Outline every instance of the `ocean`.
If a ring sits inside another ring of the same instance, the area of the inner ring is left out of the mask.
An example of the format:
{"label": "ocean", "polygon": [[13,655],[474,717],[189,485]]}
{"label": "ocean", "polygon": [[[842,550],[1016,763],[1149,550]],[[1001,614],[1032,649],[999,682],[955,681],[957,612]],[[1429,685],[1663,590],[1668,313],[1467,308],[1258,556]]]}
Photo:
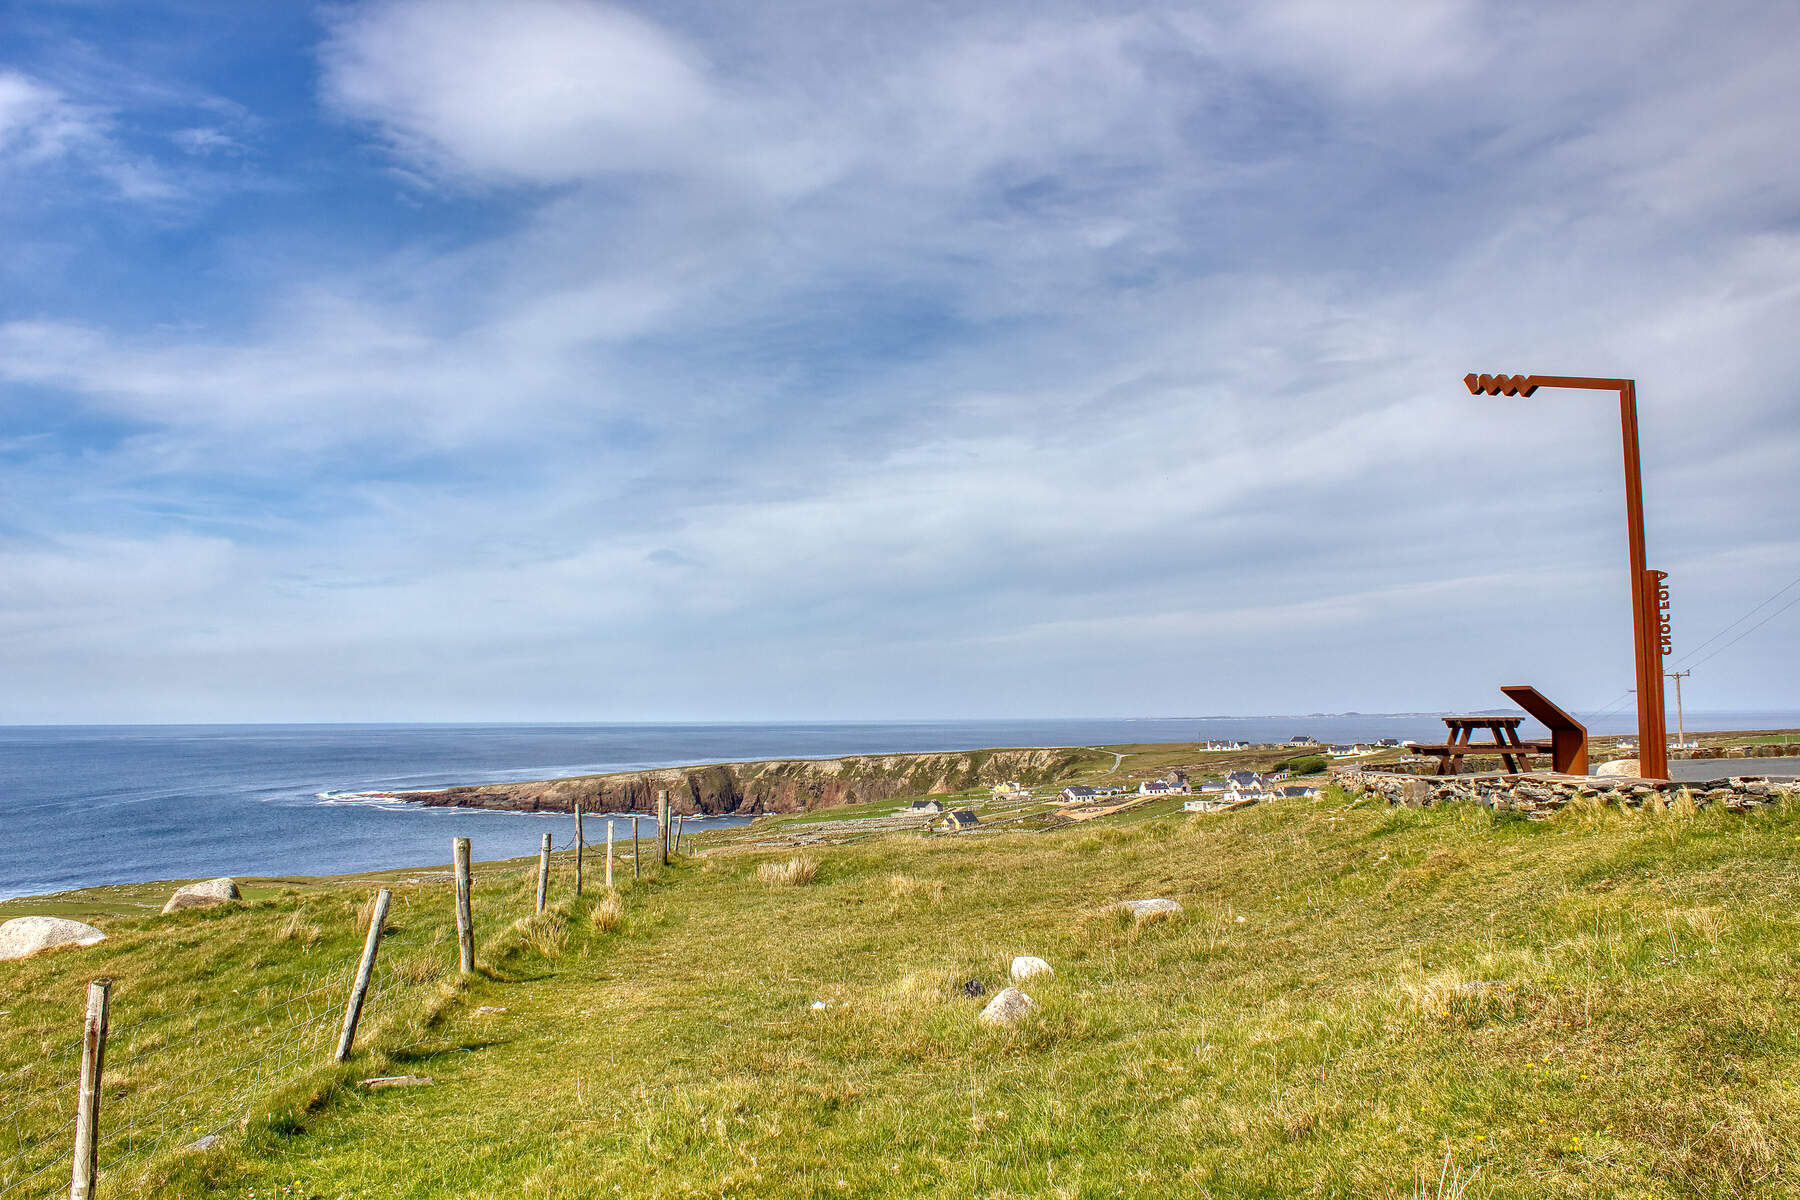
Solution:
{"label": "ocean", "polygon": [[[450,725],[299,725],[0,727],[0,899],[106,884],[196,877],[336,874],[447,863],[451,837],[469,836],[478,860],[533,854],[547,829],[560,845],[574,833],[571,816],[432,808],[372,797],[371,793],[715,762],[870,753],[1234,739],[1277,742],[1300,732],[1328,741],[1442,737],[1442,726],[1433,715],[1118,719],[786,724]],[[1690,714],[1690,730],[1800,727],[1797,713]],[[1631,732],[1630,713],[1590,722],[1594,733]]]}

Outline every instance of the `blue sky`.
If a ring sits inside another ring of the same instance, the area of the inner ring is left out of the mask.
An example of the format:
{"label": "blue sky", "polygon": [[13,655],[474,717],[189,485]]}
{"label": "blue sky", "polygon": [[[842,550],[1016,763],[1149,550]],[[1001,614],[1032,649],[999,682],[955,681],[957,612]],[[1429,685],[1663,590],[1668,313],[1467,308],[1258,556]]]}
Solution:
{"label": "blue sky", "polygon": [[[1603,395],[1471,400],[1459,381],[1468,370],[1635,376],[1640,382],[1651,564],[1671,572],[1677,658],[1800,573],[1800,169],[1792,4],[1368,4],[1347,0],[1198,4],[597,4],[566,0],[312,5],[11,3],[0,5],[0,721],[761,719],[1383,711],[1493,706],[1497,684],[1529,680],[1576,709],[1612,705],[1631,685],[1616,411]],[[1691,708],[1800,707],[1800,607],[1699,665],[1686,690]]]}

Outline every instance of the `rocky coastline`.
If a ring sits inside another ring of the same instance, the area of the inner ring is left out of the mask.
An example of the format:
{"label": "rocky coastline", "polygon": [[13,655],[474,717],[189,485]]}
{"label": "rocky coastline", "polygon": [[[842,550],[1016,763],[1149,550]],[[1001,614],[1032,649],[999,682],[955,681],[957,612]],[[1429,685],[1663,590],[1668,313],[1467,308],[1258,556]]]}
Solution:
{"label": "rocky coastline", "polygon": [[1032,786],[1059,781],[1093,758],[1093,752],[1074,747],[869,755],[817,760],[772,760],[657,769],[524,782],[474,785],[432,790],[386,793],[398,799],[429,806],[454,806],[530,812],[571,812],[578,802],[585,811],[654,813],[658,791],[667,790],[676,814],[739,815],[800,812],[849,804],[870,803],[905,795],[943,794],[1011,780]]}

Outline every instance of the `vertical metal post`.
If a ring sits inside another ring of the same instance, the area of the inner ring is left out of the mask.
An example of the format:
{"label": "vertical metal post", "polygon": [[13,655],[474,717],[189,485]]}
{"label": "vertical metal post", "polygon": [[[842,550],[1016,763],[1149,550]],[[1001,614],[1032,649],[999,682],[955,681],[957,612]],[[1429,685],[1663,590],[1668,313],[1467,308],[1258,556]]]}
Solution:
{"label": "vertical metal post", "polygon": [[378,951],[391,898],[391,890],[382,887],[378,893],[361,960],[347,1004],[334,1060],[341,1064],[349,1057]]}
{"label": "vertical metal post", "polygon": [[614,821],[608,818],[607,825],[605,872],[605,886],[610,891],[614,886],[613,872],[614,862]]}
{"label": "vertical metal post", "polygon": [[89,983],[84,1026],[70,1192],[71,1200],[86,1200],[94,1194],[97,1176],[99,1136],[99,1114],[105,1049],[109,1016],[110,979],[102,978]]}
{"label": "vertical metal post", "polygon": [[466,975],[473,973],[475,964],[471,903],[470,841],[466,836],[453,839],[455,887],[460,973]]}
{"label": "vertical metal post", "polygon": [[632,824],[632,855],[633,875],[634,879],[639,878],[641,873],[640,837],[639,828],[639,818],[635,815],[631,818]]}
{"label": "vertical metal post", "polygon": [[1642,486],[1634,380],[1622,380],[1619,391],[1625,478],[1636,663],[1639,737],[1639,773],[1644,778],[1667,779],[1666,713],[1663,695],[1662,655],[1657,600],[1660,579],[1646,567]]}

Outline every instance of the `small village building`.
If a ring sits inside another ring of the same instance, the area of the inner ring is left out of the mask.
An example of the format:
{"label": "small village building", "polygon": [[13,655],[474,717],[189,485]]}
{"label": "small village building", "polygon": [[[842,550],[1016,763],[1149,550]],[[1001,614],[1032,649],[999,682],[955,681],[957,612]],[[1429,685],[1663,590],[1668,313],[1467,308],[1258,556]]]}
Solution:
{"label": "small village building", "polygon": [[1360,748],[1352,745],[1343,745],[1333,744],[1328,749],[1328,753],[1334,757],[1342,757],[1351,756],[1362,752]]}
{"label": "small village building", "polygon": [[1398,748],[1401,744],[1399,738],[1381,738],[1376,744],[1379,748]]}
{"label": "small village building", "polygon": [[1319,745],[1316,739],[1308,735],[1295,735],[1289,738],[1289,745],[1306,746]]}
{"label": "small village building", "polygon": [[1185,785],[1174,784],[1166,780],[1153,780],[1140,782],[1137,794],[1147,796],[1161,796],[1185,793],[1187,789]]}
{"label": "small village building", "polygon": [[1005,799],[1022,796],[1027,797],[1031,796],[1029,790],[1016,781],[1007,781],[993,785],[991,789],[991,796],[995,799]]}
{"label": "small village building", "polygon": [[1282,796],[1289,798],[1316,799],[1320,793],[1319,787],[1308,785],[1291,785],[1282,787],[1278,790]]}
{"label": "small village building", "polygon": [[954,832],[973,828],[979,823],[973,811],[964,809],[950,812],[945,820],[943,828],[947,831]]}
{"label": "small village building", "polygon": [[1199,791],[1203,794],[1211,794],[1220,793],[1226,790],[1226,783],[1222,780],[1206,780],[1201,783]]}
{"label": "small village building", "polygon": [[926,798],[912,801],[908,810],[913,813],[936,814],[944,811],[944,805],[938,800]]}
{"label": "small village building", "polygon": [[1210,811],[1217,802],[1203,798],[1194,798],[1184,802],[1182,811],[1191,813]]}
{"label": "small village building", "polygon": [[1225,751],[1241,751],[1249,748],[1247,743],[1234,740],[1207,741],[1202,748],[1206,751],[1210,752]]}
{"label": "small village building", "polygon": [[1095,788],[1082,785],[1073,785],[1063,789],[1059,797],[1061,802],[1071,804],[1088,802],[1096,798],[1100,794]]}

